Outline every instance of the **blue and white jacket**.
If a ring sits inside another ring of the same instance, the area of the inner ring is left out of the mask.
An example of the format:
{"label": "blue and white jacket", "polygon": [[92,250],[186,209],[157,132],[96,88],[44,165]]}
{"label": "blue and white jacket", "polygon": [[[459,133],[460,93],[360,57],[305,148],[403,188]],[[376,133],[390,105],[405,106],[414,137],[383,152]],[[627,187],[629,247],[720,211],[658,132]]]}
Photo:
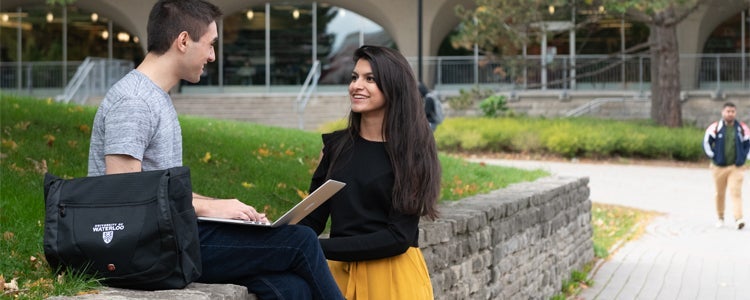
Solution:
{"label": "blue and white jacket", "polygon": [[[703,148],[706,155],[711,158],[714,164],[720,166],[726,166],[733,163],[727,162],[725,156],[725,136],[726,126],[725,121],[721,120],[711,124],[706,130],[703,140]],[[733,164],[737,166],[742,166],[748,158],[750,151],[750,130],[746,124],[735,120],[734,124],[736,133],[736,158]]]}

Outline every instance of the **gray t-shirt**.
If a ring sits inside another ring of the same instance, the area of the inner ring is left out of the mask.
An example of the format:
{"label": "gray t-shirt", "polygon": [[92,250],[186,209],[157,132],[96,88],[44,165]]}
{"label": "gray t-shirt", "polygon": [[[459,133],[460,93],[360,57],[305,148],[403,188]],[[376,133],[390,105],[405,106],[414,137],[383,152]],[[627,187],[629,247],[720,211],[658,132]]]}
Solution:
{"label": "gray t-shirt", "polygon": [[105,155],[116,154],[125,154],[142,161],[142,171],[165,169],[182,165],[182,141],[181,130],[176,111],[168,94],[166,93],[140,71],[133,70],[116,83],[107,93],[96,113],[93,125],[89,154],[88,176],[96,176],[105,174]]}

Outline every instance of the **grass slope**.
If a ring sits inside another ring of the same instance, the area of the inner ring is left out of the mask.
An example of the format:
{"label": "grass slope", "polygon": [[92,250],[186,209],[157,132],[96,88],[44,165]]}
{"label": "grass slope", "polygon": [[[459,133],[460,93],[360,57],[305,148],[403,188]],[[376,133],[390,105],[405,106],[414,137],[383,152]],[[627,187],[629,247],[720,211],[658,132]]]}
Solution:
{"label": "grass slope", "polygon": [[[52,272],[44,261],[42,245],[44,214],[43,188],[42,181],[45,170],[62,177],[81,177],[86,175],[89,141],[95,108],[61,104],[52,101],[0,95],[0,126],[2,130],[0,152],[0,230],[3,234],[0,247],[0,282],[10,282],[16,277],[19,289],[12,294],[21,299],[36,299],[52,295],[75,294],[98,285],[90,278],[67,274],[59,277]],[[306,195],[310,177],[318,161],[322,144],[319,133],[265,126],[249,123],[184,116],[180,116],[184,142],[184,165],[191,167],[194,192],[215,197],[235,197],[267,212],[274,219]],[[443,168],[442,201],[454,200],[504,187],[511,183],[532,180],[547,175],[544,171],[528,171],[469,163],[457,157],[441,154],[440,158]]]}

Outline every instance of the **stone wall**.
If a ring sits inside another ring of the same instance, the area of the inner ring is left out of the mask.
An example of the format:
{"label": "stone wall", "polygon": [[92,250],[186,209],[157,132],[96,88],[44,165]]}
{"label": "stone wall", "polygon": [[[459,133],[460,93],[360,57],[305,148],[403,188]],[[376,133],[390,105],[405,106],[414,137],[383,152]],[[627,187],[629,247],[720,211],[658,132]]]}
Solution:
{"label": "stone wall", "polygon": [[[295,107],[296,93],[283,93],[267,94],[263,93],[181,94],[173,95],[173,102],[178,113],[183,114],[242,121],[289,128],[300,128],[313,131],[319,129],[321,125],[348,117],[349,101],[345,92],[318,92],[312,97],[302,113],[298,114]],[[611,119],[649,119],[651,102],[647,94],[631,91],[563,91],[557,90],[539,91],[535,90],[512,93],[500,93],[508,98],[508,107],[518,114],[533,116],[554,117],[563,117],[570,111],[589,105],[595,101],[606,101],[598,105],[594,105],[583,115]],[[727,101],[732,101],[738,106],[738,119],[750,121],[750,91],[739,90],[726,92],[698,91],[685,92],[681,93],[683,122],[687,125],[694,125],[702,128],[719,118],[722,104]],[[471,116],[478,116],[482,114],[478,107],[479,103],[475,103],[474,107],[466,110],[454,111],[449,106],[448,101],[443,102],[446,117]],[[444,98],[456,96],[458,92],[444,92]],[[97,105],[101,99],[91,99],[88,105]]]}
{"label": "stone wall", "polygon": [[[581,270],[585,264],[592,261],[594,256],[593,250],[588,178],[554,177],[543,178],[533,182],[518,183],[503,189],[441,205],[441,217],[434,221],[422,221],[420,227],[420,246],[429,268],[435,299],[547,299],[560,291],[562,281],[568,279],[572,270]],[[139,299],[170,299],[193,300],[203,299],[252,300],[256,297],[247,294],[245,288],[236,285],[206,284],[193,283],[185,289],[151,292],[106,288],[98,294],[92,294],[75,297],[52,297],[56,300],[75,299],[99,300],[108,299],[132,300]]]}
{"label": "stone wall", "polygon": [[475,196],[441,207],[441,218],[433,222],[421,222],[420,245],[429,269],[436,299],[547,299],[560,291],[562,281],[568,279],[572,270],[582,270],[584,265],[594,259],[591,222],[591,203],[589,196],[588,178],[546,177],[533,182],[515,184],[488,194]]}

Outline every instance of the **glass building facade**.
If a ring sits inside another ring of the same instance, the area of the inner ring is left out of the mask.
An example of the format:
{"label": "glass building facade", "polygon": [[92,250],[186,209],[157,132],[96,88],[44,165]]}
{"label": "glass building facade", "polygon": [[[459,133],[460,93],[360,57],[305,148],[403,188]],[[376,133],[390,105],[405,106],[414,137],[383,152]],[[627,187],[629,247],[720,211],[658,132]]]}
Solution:
{"label": "glass building facade", "polygon": [[[321,63],[320,85],[337,85],[347,83],[352,66],[351,53],[361,44],[381,45],[398,48],[393,39],[381,26],[348,10],[324,3],[296,4],[276,2],[252,7],[226,16],[220,21],[221,45],[217,46],[217,62],[207,65],[202,80],[196,84],[183,83],[183,87],[196,86],[225,86],[255,88],[273,86],[299,86],[304,82],[315,60]],[[107,57],[132,61],[137,65],[144,57],[145,40],[126,31],[103,15],[80,9],[73,3],[64,10],[62,6],[42,4],[24,5],[19,13],[4,11],[0,20],[0,64],[4,66],[18,62],[38,62],[81,61],[87,57]],[[649,30],[645,25],[614,19],[606,19],[599,23],[576,31],[576,55],[615,53],[647,40]],[[741,44],[741,16],[739,12],[735,17],[728,19],[716,28],[705,44],[703,53],[731,53],[750,52],[750,40]],[[453,49],[450,35],[443,38],[437,56],[469,56],[473,54],[472,49]],[[551,37],[546,46],[554,48],[557,55],[569,55],[569,34],[561,33]],[[530,44],[527,48],[527,55],[541,55],[541,44]],[[564,20],[571,14],[561,9],[554,17]],[[69,77],[76,71],[73,67],[65,71]]]}

